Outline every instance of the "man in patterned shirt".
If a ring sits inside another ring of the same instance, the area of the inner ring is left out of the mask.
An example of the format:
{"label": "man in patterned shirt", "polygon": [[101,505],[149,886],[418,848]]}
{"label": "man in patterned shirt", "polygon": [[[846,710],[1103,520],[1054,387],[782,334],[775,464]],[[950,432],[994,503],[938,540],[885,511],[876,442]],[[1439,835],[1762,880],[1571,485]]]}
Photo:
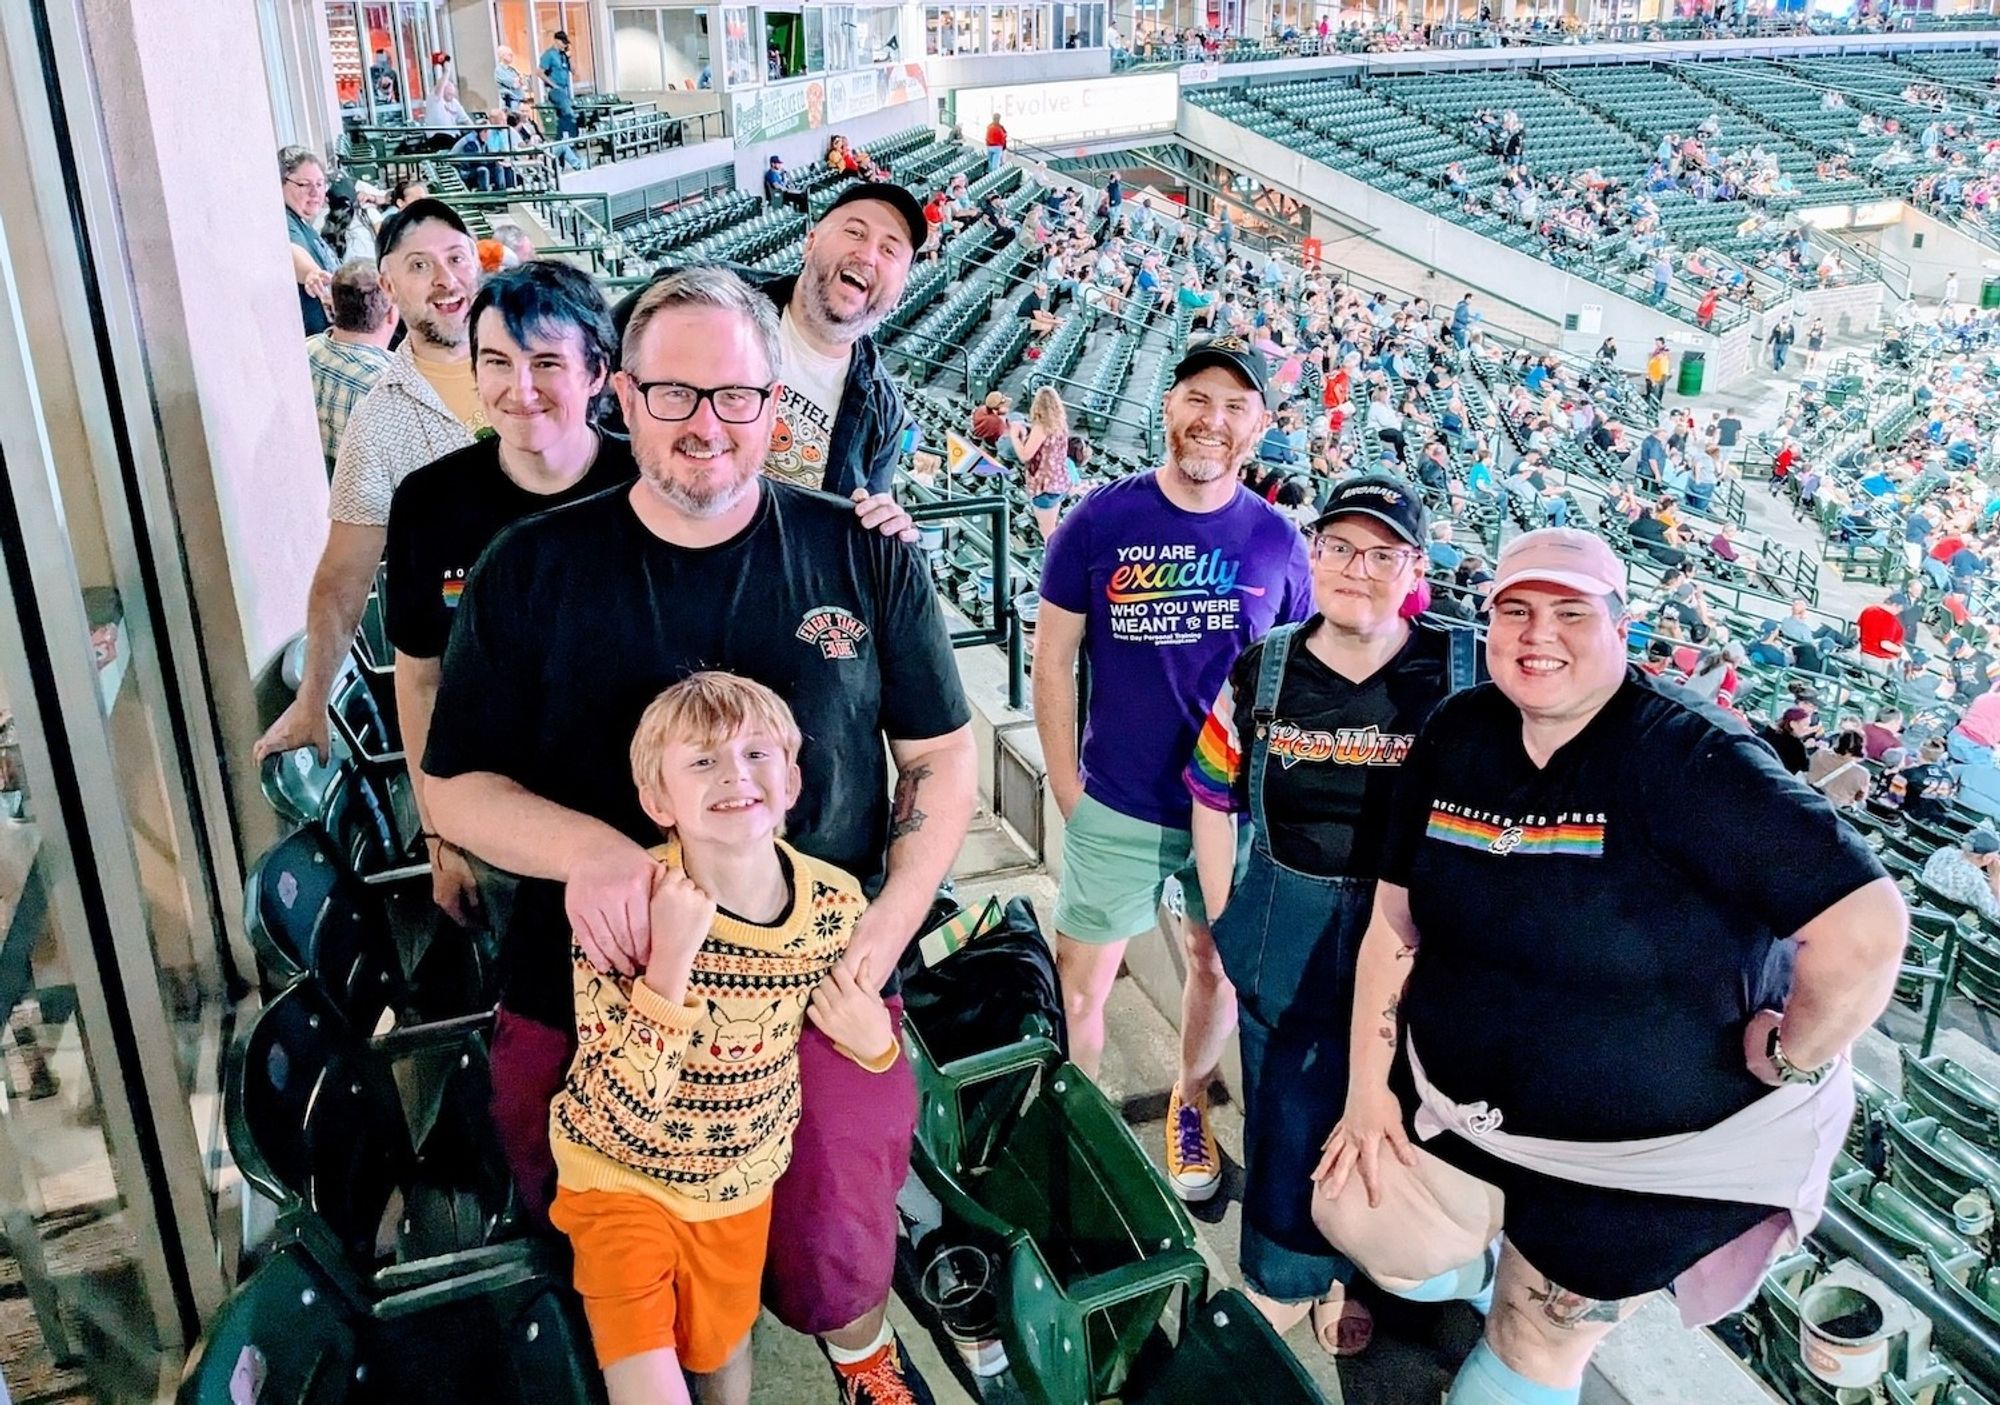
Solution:
{"label": "man in patterned shirt", "polygon": [[331,277],[332,324],[327,330],[308,338],[306,345],[318,420],[329,480],[333,473],[340,442],[353,411],[393,359],[388,347],[399,320],[372,260],[356,258],[341,265]]}
{"label": "man in patterned shirt", "polygon": [[1942,897],[1975,909],[1988,920],[2000,922],[2000,856],[2000,838],[1984,828],[1972,831],[1958,846],[1939,848],[1927,861],[1921,875],[1921,883]]}
{"label": "man in patterned shirt", "polygon": [[466,444],[485,426],[470,359],[466,321],[480,275],[474,244],[460,216],[441,200],[416,200],[385,220],[377,237],[380,282],[410,333],[351,416],[338,449],[331,493],[329,533],[308,599],[306,660],[298,696],[255,745],[255,759],[310,744],[324,760],[329,750],[326,702],[353,640],[385,546],[389,508],[395,488],[409,473]]}

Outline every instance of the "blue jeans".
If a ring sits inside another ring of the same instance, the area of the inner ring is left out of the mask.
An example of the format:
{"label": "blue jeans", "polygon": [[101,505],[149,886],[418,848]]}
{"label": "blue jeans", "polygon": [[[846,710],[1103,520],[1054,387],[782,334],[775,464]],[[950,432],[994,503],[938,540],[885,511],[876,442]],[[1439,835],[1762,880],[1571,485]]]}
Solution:
{"label": "blue jeans", "polygon": [[552,105],[556,119],[556,136],[558,140],[578,136],[580,131],[573,103],[568,101],[554,101]]}
{"label": "blue jeans", "polygon": [[1237,991],[1243,1086],[1245,1171],[1240,1261],[1245,1282],[1252,1290],[1283,1303],[1307,1302],[1323,1297],[1333,1284],[1351,1282],[1355,1265],[1329,1244],[1311,1220],[1312,1172],[1345,1105],[1355,964],[1372,905],[1374,885],[1370,880],[1318,877],[1284,867],[1268,854],[1260,837],[1252,846],[1245,870],[1213,932],[1219,956]]}
{"label": "blue jeans", "polygon": [[987,146],[986,151],[986,170],[989,174],[998,169],[1002,162],[1005,148],[997,146]]}

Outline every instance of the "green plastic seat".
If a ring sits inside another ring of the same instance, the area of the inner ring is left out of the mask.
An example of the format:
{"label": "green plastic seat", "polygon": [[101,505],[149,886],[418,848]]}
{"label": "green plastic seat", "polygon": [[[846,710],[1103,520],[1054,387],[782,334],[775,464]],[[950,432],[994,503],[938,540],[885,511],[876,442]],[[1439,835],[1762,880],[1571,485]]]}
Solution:
{"label": "green plastic seat", "polygon": [[906,1025],[905,1046],[917,1079],[920,1112],[912,1166],[944,1208],[947,1224],[984,1243],[1000,1265],[1001,1328],[1013,1373],[1027,1398],[1039,1405],[1079,1405],[1119,1394],[1140,1352],[1155,1338],[1162,1316],[1179,1295],[1183,1307],[1199,1298],[1207,1277],[1188,1218],[1106,1097],[1047,1041],[1033,1039],[939,1067]]}
{"label": "green plastic seat", "polygon": [[1943,1054],[1920,1057],[1907,1046],[1899,1046],[1905,1100],[1920,1113],[1937,1117],[1940,1123],[1968,1140],[1992,1152],[2000,1152],[2000,1091]]}
{"label": "green plastic seat", "polygon": [[1260,1405],[1327,1405],[1325,1396],[1262,1315],[1240,1292],[1230,1289],[1217,1294],[1189,1313],[1178,1343],[1163,1365],[1136,1394],[1126,1394],[1134,1405],[1187,1405],[1191,1402],[1255,1401]]}
{"label": "green plastic seat", "polygon": [[1905,1104],[1888,1108],[1884,1122],[1890,1154],[1889,1180],[1949,1221],[1956,1202],[1975,1191],[1985,1191],[1991,1204],[2000,1205],[2000,1159],[1941,1124],[1936,1117],[1921,1115]]}
{"label": "green plastic seat", "polygon": [[1831,1183],[1833,1197],[1880,1241],[1901,1254],[1916,1256],[1932,1250],[1949,1260],[1967,1251],[1968,1246],[1947,1218],[1942,1218],[1923,1203],[1889,1182],[1876,1179],[1865,1169],[1835,1177]]}

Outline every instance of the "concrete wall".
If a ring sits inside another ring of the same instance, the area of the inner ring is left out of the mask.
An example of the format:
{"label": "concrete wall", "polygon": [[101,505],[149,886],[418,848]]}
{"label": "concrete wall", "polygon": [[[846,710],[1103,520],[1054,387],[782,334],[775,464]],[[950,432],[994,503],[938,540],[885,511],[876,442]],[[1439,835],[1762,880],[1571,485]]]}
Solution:
{"label": "concrete wall", "polygon": [[933,56],[925,61],[928,80],[935,94],[954,88],[1049,82],[1110,75],[1110,51],[1100,48],[946,58]]}
{"label": "concrete wall", "polygon": [[1712,361],[1706,389],[1724,388],[1747,368],[1747,355],[1724,354],[1724,341],[1748,343],[1742,327],[1726,339],[1698,331],[1641,303],[1449,222],[1183,100],[1179,128],[1183,141],[1239,170],[1254,170],[1265,181],[1341,218],[1373,229],[1377,238],[1404,255],[1434,268],[1452,284],[1487,293],[1538,312],[1560,325],[1570,313],[1588,319],[1587,308],[1596,308],[1597,328],[1562,334],[1563,350],[1590,355],[1605,336],[1615,337],[1628,364],[1642,360],[1654,337],[1664,337],[1674,351],[1702,350]]}
{"label": "concrete wall", "polygon": [[2000,258],[1995,249],[1905,204],[1900,222],[1880,229],[1871,239],[1854,239],[1861,248],[1877,248],[1911,266],[1910,296],[1927,299],[1941,298],[1946,276],[1955,271],[1959,276],[1961,300],[1977,300],[1981,279],[1993,272],[1991,265]]}
{"label": "concrete wall", "polygon": [[565,193],[604,193],[614,195],[714,167],[736,165],[738,153],[729,137],[716,137],[707,141],[610,163],[601,164],[582,171],[563,173],[560,184]]}
{"label": "concrete wall", "polygon": [[[796,169],[810,166],[824,159],[827,146],[834,129],[829,127],[803,133],[756,146],[734,149],[738,188],[758,191],[770,155],[781,155],[787,166]],[[840,124],[838,131],[849,138],[851,145],[865,149],[871,141],[919,125],[931,125],[935,119],[935,99],[900,104]]]}

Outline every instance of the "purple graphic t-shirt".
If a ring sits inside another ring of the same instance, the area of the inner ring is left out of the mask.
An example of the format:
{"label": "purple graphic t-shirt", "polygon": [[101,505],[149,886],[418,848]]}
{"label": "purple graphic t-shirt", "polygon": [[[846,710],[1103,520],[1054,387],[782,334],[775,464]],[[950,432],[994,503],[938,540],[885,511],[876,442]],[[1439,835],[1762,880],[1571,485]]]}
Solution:
{"label": "purple graphic t-shirt", "polygon": [[1084,646],[1091,670],[1090,693],[1080,758],[1085,791],[1122,815],[1184,830],[1190,823],[1190,796],[1181,778],[1206,712],[1240,651],[1277,624],[1303,619],[1312,609],[1307,551],[1297,527],[1243,487],[1222,508],[1203,515],[1174,506],[1149,471],[1114,481],[1092,491],[1065,517],[1047,546],[1040,589],[1044,601],[1086,617]]}

